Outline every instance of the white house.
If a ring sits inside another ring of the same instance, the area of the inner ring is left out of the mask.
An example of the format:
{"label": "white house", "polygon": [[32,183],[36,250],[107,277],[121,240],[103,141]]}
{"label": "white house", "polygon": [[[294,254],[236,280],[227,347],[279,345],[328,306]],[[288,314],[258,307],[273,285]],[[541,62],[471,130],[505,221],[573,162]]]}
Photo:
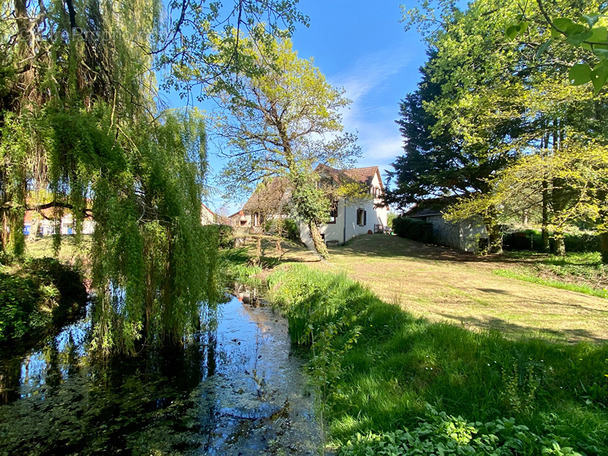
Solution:
{"label": "white house", "polygon": [[201,204],[201,224],[204,225],[211,225],[216,224],[218,220],[218,216],[210,209],[204,204]]}
{"label": "white house", "polygon": [[[334,202],[330,216],[330,222],[326,225],[322,226],[320,231],[326,243],[335,243],[342,244],[356,236],[364,234],[382,232],[387,225],[388,211],[388,206],[380,206],[383,202],[384,188],[379,169],[377,166],[349,169],[341,171],[320,164],[315,171],[321,175],[321,179],[330,179],[338,183],[344,183],[345,179],[364,185],[367,197],[346,199],[342,197]],[[305,225],[300,227],[302,241],[306,243],[312,242],[309,231]]]}
{"label": "white house", "polygon": [[[334,186],[351,183],[356,183],[361,185],[364,191],[359,193],[357,198],[339,198],[333,202],[329,223],[321,227],[321,233],[326,243],[342,244],[358,235],[370,233],[382,232],[387,225],[388,207],[382,207],[384,188],[378,166],[348,169],[342,171],[320,164],[315,170],[320,176],[320,183],[325,185]],[[290,209],[290,192],[286,179],[275,179],[269,183],[258,188],[245,204],[242,209],[230,217],[233,227],[255,231],[262,231],[266,220],[279,217],[287,217]],[[302,241],[308,245],[312,243],[309,230],[305,224],[300,223],[300,234]]]}
{"label": "white house", "polygon": [[[52,209],[44,209],[40,212],[29,210],[26,211],[24,219],[24,234],[27,236],[46,236],[54,234],[58,231],[63,235],[70,235],[75,234],[75,224],[73,216],[67,209],[60,220],[55,220],[55,216]],[[95,225],[93,220],[90,216],[86,216],[82,223],[82,234],[88,235],[93,233]]]}

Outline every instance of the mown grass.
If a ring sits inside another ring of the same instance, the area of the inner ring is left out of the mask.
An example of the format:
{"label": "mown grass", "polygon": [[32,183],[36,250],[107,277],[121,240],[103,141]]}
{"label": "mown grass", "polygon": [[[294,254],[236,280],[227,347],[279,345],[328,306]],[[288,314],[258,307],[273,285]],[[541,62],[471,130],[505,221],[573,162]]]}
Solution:
{"label": "mown grass", "polygon": [[[396,306],[383,302],[367,289],[344,276],[314,271],[304,266],[277,269],[269,278],[271,299],[282,309],[290,322],[290,330],[294,341],[312,346],[312,378],[319,388],[332,443],[346,454],[361,454],[344,445],[358,433],[384,433],[406,428],[417,429],[429,418],[428,403],[437,411],[465,418],[480,436],[489,429],[505,428],[503,419],[514,418],[516,423],[527,426],[528,432],[512,432],[511,437],[497,437],[493,445],[503,448],[504,452],[464,452],[456,454],[576,454],[563,449],[570,447],[585,455],[608,455],[608,346],[580,343],[575,345],[554,343],[538,339],[507,339],[497,332],[473,332],[450,324],[434,323],[415,317]],[[449,440],[453,424],[435,428]],[[423,454],[440,454],[427,450]]]}

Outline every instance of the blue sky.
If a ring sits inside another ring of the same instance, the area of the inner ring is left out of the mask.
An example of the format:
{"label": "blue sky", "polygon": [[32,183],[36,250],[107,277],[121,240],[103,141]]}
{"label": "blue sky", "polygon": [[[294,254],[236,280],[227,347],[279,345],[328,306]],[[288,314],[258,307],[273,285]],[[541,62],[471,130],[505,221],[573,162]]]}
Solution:
{"label": "blue sky", "polygon": [[[315,64],[325,75],[331,84],[345,88],[347,97],[353,101],[349,110],[344,113],[344,124],[347,131],[357,132],[363,155],[357,166],[380,165],[384,179],[384,170],[391,169],[390,164],[402,151],[403,140],[395,123],[398,117],[399,101],[408,93],[414,90],[420,77],[418,69],[426,59],[425,46],[416,32],[405,32],[399,20],[401,16],[400,5],[405,0],[378,0],[374,2],[359,0],[301,0],[299,10],[310,17],[310,27],[299,26],[293,37],[294,46],[301,58],[314,58]],[[213,153],[213,148],[210,144],[210,162],[213,172],[221,170],[221,162]],[[216,211],[222,203],[216,195],[207,202]],[[233,202],[228,206],[230,211],[239,209],[239,202]]]}
{"label": "blue sky", "polygon": [[315,63],[333,85],[345,87],[346,94],[353,102],[350,109],[344,116],[344,123],[347,131],[357,131],[363,155],[359,162],[360,166],[378,165],[386,170],[397,155],[401,154],[403,140],[394,121],[398,118],[399,102],[406,94],[414,90],[419,79],[419,67],[426,61],[425,46],[415,32],[405,32],[400,22],[401,12],[399,6],[404,0],[380,0],[374,3],[357,0],[329,0],[325,1],[302,1],[299,9],[310,17],[310,28],[299,27],[293,38],[294,47],[302,58],[314,57]]}

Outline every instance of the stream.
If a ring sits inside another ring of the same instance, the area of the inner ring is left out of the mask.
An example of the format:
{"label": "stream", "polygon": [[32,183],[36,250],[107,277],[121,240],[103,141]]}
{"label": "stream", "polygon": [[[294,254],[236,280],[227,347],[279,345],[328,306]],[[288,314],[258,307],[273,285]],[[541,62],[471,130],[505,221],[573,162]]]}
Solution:
{"label": "stream", "polygon": [[303,361],[291,345],[285,320],[266,307],[253,307],[233,298],[229,302],[204,311],[205,328],[189,338],[183,349],[152,353],[124,361],[116,360],[103,366],[89,362],[85,344],[88,328],[86,319],[69,326],[42,347],[29,352],[24,356],[0,359],[0,455],[178,455],[318,455],[322,444],[321,430],[314,413],[314,398],[303,374]]}

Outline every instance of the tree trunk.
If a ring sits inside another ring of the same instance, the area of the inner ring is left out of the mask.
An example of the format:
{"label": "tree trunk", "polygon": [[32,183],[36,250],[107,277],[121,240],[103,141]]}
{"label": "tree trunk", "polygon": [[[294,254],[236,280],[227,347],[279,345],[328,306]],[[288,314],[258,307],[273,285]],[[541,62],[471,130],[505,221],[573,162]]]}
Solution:
{"label": "tree trunk", "polygon": [[260,235],[256,239],[256,255],[254,259],[255,266],[256,265],[260,265],[261,261],[262,253],[262,240]]}
{"label": "tree trunk", "polygon": [[602,261],[602,263],[607,264],[608,264],[608,232],[604,232],[599,234],[601,243],[600,249]]}
{"label": "tree trunk", "polygon": [[[608,264],[608,231],[603,231],[599,233],[600,239],[600,248],[602,263]],[[598,198],[601,202],[600,218],[600,222],[603,226],[608,216],[608,211],[606,208],[606,200],[608,193],[603,190],[598,193]],[[602,230],[606,230],[605,226]]]}
{"label": "tree trunk", "polygon": [[320,256],[324,259],[329,259],[329,254],[327,248],[321,236],[318,225],[311,221],[308,225],[313,243],[315,249]]}
{"label": "tree trunk", "polygon": [[146,287],[144,301],[144,322],[143,326],[144,342],[150,341],[152,334],[152,316],[155,298],[156,296],[156,282],[154,278],[154,272],[156,265],[154,264],[153,255],[149,252],[150,247],[149,243],[153,241],[144,239],[144,260],[146,264]]}
{"label": "tree trunk", "polygon": [[494,254],[498,254],[502,253],[502,234],[496,218],[496,210],[490,210],[484,219],[484,223],[488,234],[488,242],[487,253]]}
{"label": "tree trunk", "polygon": [[8,246],[9,238],[9,227],[8,218],[5,210],[1,212],[1,214],[2,232],[0,238],[2,251],[6,251]]}
{"label": "tree trunk", "polygon": [[548,213],[549,198],[548,183],[546,180],[543,180],[542,185],[542,232],[542,251],[546,253],[550,252],[550,243],[548,227],[549,218]]}
{"label": "tree trunk", "polygon": [[37,219],[32,222],[32,223],[30,227],[30,232],[28,236],[28,240],[29,242],[33,242],[36,240],[40,226],[41,220]]}
{"label": "tree trunk", "polygon": [[559,231],[554,232],[555,246],[555,254],[561,256],[565,256],[566,252],[565,242],[565,238],[563,232]]}

